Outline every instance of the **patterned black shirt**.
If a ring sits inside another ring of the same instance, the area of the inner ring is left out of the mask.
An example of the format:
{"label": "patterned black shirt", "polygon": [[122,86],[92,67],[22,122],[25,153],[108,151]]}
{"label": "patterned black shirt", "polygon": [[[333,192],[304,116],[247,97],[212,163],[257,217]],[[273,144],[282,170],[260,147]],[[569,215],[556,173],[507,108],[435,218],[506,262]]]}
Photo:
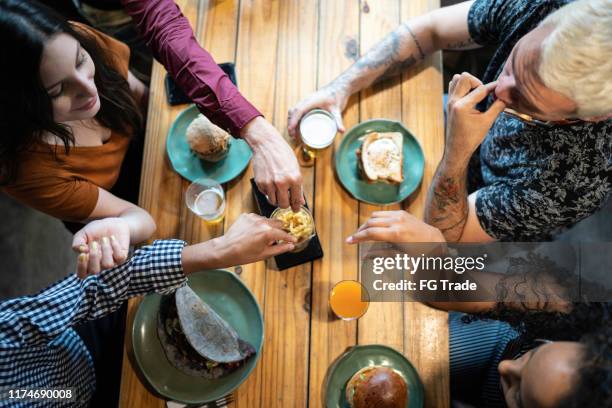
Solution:
{"label": "patterned black shirt", "polygon": [[[497,119],[472,161],[470,171],[470,184],[472,189],[477,189],[476,210],[481,226],[491,236],[504,241],[528,241],[547,240],[554,234],[591,215],[603,205],[610,191],[612,124],[612,120],[597,122],[582,122],[550,128],[531,126],[502,113]],[[469,11],[468,22],[471,37],[480,45],[495,45],[497,49],[485,72],[483,83],[493,81],[499,76],[512,49],[519,39],[537,26],[546,16],[569,2],[569,0],[476,0]],[[493,102],[489,97],[487,107]]]}

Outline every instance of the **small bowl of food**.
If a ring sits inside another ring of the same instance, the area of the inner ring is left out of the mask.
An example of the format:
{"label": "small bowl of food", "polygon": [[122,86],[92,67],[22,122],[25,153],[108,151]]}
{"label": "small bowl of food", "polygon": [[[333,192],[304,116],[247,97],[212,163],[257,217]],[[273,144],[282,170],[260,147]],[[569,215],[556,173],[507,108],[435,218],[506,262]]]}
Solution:
{"label": "small bowl of food", "polygon": [[282,229],[286,231],[297,239],[294,250],[290,252],[299,252],[305,249],[308,245],[311,239],[316,235],[314,219],[309,209],[303,206],[302,206],[298,212],[294,212],[291,208],[278,208],[273,211],[270,218],[278,220],[282,222]]}

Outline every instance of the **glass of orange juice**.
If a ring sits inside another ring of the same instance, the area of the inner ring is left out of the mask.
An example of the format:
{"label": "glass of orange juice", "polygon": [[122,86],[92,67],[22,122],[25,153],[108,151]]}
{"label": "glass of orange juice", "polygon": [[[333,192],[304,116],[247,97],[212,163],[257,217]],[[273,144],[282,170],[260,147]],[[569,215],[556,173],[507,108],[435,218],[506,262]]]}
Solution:
{"label": "glass of orange juice", "polygon": [[336,316],[342,320],[349,321],[357,319],[364,315],[368,308],[369,304],[369,296],[367,291],[360,282],[353,280],[345,280],[337,283],[331,291],[329,299],[331,309]]}

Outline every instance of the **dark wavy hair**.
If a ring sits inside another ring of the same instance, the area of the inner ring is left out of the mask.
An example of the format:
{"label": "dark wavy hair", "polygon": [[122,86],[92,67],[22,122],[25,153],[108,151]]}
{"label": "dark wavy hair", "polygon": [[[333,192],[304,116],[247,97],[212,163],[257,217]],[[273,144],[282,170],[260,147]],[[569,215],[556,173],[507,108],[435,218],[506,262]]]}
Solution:
{"label": "dark wavy hair", "polygon": [[114,69],[109,55],[97,45],[94,39],[73,29],[67,21],[47,7],[33,0],[0,0],[0,77],[2,81],[2,92],[0,92],[0,184],[9,184],[15,180],[19,166],[19,156],[41,140],[45,132],[49,132],[62,140],[67,155],[75,140],[70,128],[63,124],[55,122],[53,118],[51,99],[44,88],[39,73],[42,54],[46,41],[55,34],[64,33],[74,37],[89,54],[95,66],[94,80],[100,97],[101,107],[95,118],[101,125],[123,134],[132,134],[139,131],[143,122],[142,114],[125,78]]}
{"label": "dark wavy hair", "polygon": [[[499,284],[497,290],[499,302],[492,310],[462,317],[466,323],[477,320],[490,319],[505,321],[515,328],[521,335],[521,339],[527,342],[540,338],[556,341],[570,341],[579,342],[583,349],[581,363],[578,369],[578,380],[572,391],[562,399],[559,408],[591,408],[612,407],[612,304],[603,302],[590,302],[586,299],[569,303],[569,312],[550,311],[550,304],[544,292],[539,292],[543,297],[539,300],[539,308],[531,308],[525,303],[520,306],[515,302],[511,304],[502,302],[509,294],[524,293],[524,287],[519,290],[516,286],[509,288]],[[520,278],[511,280],[522,286],[527,281],[536,288],[540,287],[538,281],[554,269],[557,282],[562,285],[571,287],[566,283],[572,279],[568,271],[559,270],[550,259],[531,254],[525,258],[513,258],[509,272],[510,276]],[[583,285],[590,284],[583,281]]]}
{"label": "dark wavy hair", "polygon": [[612,320],[610,316],[612,309],[610,303],[573,303],[570,313],[537,311],[533,310],[522,311],[499,304],[494,310],[478,314],[465,316],[467,322],[482,319],[492,319],[506,321],[520,332],[525,340],[543,338],[555,341],[572,341],[579,342],[583,347],[582,361],[578,369],[578,380],[572,391],[562,399],[559,408],[591,408],[612,407]]}

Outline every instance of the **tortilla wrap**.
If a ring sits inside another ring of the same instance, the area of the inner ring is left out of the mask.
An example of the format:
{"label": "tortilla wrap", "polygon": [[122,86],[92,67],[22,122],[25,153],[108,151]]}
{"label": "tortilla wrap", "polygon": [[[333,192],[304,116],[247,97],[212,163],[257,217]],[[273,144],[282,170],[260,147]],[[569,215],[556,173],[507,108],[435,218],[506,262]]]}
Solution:
{"label": "tortilla wrap", "polygon": [[253,346],[239,338],[235,330],[207,304],[188,286],[182,286],[174,294],[163,296],[160,305],[158,316],[158,336],[167,357],[171,364],[181,371],[188,375],[204,377],[210,379],[219,378],[236,370],[251,356],[255,354]]}

